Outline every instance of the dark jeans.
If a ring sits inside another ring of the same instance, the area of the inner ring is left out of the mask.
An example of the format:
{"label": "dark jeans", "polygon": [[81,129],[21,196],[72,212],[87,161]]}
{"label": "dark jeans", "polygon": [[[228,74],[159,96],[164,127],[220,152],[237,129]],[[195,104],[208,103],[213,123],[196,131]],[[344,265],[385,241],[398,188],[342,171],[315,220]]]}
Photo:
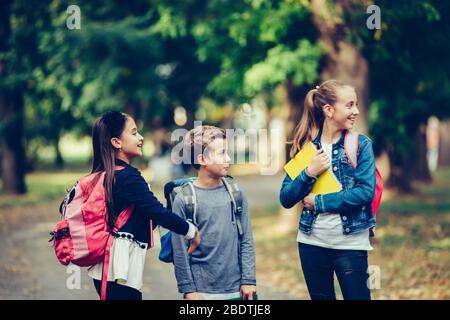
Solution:
{"label": "dark jeans", "polygon": [[[106,300],[142,300],[142,294],[140,291],[130,287],[118,284],[116,282],[108,281],[107,284]],[[94,279],[94,284],[97,292],[100,298],[101,292],[101,281]]]}
{"label": "dark jeans", "polygon": [[334,285],[334,272],[336,273],[344,299],[347,300],[370,300],[370,290],[368,286],[368,258],[367,251],[361,250],[344,250],[330,249],[302,243],[299,243],[299,254],[304,275],[310,296],[312,300],[336,300]]}

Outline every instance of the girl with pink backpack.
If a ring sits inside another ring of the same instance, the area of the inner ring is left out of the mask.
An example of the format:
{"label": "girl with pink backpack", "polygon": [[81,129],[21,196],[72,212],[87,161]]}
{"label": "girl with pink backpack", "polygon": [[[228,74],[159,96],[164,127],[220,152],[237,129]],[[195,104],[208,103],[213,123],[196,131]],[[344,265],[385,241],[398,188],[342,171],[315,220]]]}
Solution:
{"label": "girl with pink backpack", "polygon": [[[318,151],[308,166],[293,179],[287,174],[282,184],[280,195],[280,202],[284,207],[290,208],[300,201],[303,205],[297,238],[302,269],[311,299],[316,300],[336,300],[334,286],[334,274],[337,275],[344,299],[370,300],[370,290],[368,286],[368,253],[372,248],[369,237],[375,226],[375,215],[379,205],[383,188],[381,176],[376,168],[371,140],[366,136],[353,131],[354,124],[359,113],[355,88],[335,80],[329,80],[309,91],[305,98],[303,114],[292,142],[291,157],[295,156],[306,144],[313,143]],[[319,176],[329,169],[342,186],[341,191],[324,194],[310,193]]]}
{"label": "girl with pink backpack", "polygon": [[120,300],[142,300],[141,290],[146,252],[153,244],[152,231],[158,224],[178,234],[184,235],[190,242],[188,253],[192,253],[200,243],[200,236],[196,227],[190,222],[181,218],[165,208],[154,195],[139,171],[130,164],[133,158],[142,156],[143,137],[139,134],[134,119],[127,114],[116,111],[110,111],[98,118],[93,127],[93,164],[91,174],[80,179],[66,196],[60,208],[62,219],[56,225],[52,233],[55,251],[58,259],[64,265],[71,263],[88,268],[88,275],[93,278],[95,287],[101,299]]}

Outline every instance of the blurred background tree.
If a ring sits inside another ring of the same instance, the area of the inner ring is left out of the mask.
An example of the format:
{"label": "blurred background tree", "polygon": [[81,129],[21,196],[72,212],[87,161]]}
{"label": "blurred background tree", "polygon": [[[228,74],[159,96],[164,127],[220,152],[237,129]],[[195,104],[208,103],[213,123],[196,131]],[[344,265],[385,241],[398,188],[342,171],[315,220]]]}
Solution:
{"label": "blurred background tree", "polygon": [[45,60],[39,52],[39,34],[49,27],[50,21],[48,11],[49,1],[2,1],[0,7],[0,132],[2,151],[2,169],[3,192],[22,194],[26,192],[25,180],[26,164],[24,133],[24,117],[27,94],[33,95],[36,87],[36,81],[31,77],[36,67],[43,64]]}
{"label": "blurred background tree", "polygon": [[431,180],[426,160],[426,147],[425,126],[429,117],[435,115],[442,119],[450,117],[450,106],[447,102],[450,97],[450,65],[445,53],[448,49],[450,37],[450,22],[447,12],[450,12],[450,3],[443,1],[420,0],[413,3],[409,1],[378,1],[377,5],[381,8],[382,19],[381,29],[373,31],[359,27],[367,17],[357,13],[362,11],[352,10],[346,18],[351,28],[351,35],[370,63],[370,81],[371,99],[369,119],[370,132],[374,139],[376,152],[387,151],[390,164],[390,174],[389,185],[405,192],[412,191],[411,183],[415,180]]}
{"label": "blurred background tree", "polygon": [[[366,26],[368,1],[336,0],[243,0],[131,1],[116,3],[105,1],[76,1],[81,10],[81,30],[69,30],[66,25],[68,5],[75,4],[64,0],[1,2],[0,51],[0,121],[3,193],[25,193],[24,175],[27,169],[32,169],[38,161],[37,153],[44,146],[53,146],[57,168],[64,165],[60,138],[69,133],[80,138],[89,134],[93,119],[107,109],[117,109],[130,113],[146,131],[162,127],[169,130],[180,124],[174,121],[175,110],[184,110],[186,114],[182,126],[191,129],[200,105],[215,111],[214,121],[232,127],[236,109],[256,98],[264,103],[268,110],[280,105],[287,139],[300,119],[304,94],[322,80],[337,78],[354,85],[359,95],[361,112],[358,130],[371,133],[377,154],[387,152],[390,164],[390,185],[402,191],[411,192],[414,179],[429,179],[423,127],[430,115],[435,115],[442,119],[449,118],[450,108],[445,102],[450,94],[448,63],[445,55],[449,41],[449,3],[433,0],[418,0],[413,5],[408,1],[380,1],[376,4],[381,8],[381,29],[369,30]],[[277,101],[279,92],[283,92],[283,102]]]}

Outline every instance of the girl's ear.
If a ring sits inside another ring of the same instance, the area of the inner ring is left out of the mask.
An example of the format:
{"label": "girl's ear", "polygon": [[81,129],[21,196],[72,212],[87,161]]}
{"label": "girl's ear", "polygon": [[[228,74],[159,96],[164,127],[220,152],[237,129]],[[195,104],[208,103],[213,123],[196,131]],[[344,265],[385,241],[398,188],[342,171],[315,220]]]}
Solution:
{"label": "girl's ear", "polygon": [[334,106],[332,106],[328,104],[327,104],[323,106],[323,108],[325,115],[326,118],[332,118],[334,114],[335,110]]}
{"label": "girl's ear", "polygon": [[110,139],[112,146],[113,144],[113,147],[120,150],[121,148],[121,143],[120,139],[116,138],[118,137],[113,137],[112,139],[111,137],[111,141]]}

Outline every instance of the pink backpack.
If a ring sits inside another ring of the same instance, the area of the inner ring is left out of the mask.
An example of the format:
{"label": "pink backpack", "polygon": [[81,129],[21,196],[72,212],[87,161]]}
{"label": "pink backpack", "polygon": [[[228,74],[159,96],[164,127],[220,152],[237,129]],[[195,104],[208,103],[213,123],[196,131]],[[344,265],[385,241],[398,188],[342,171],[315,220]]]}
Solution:
{"label": "pink backpack", "polygon": [[82,178],[76,183],[65,197],[60,210],[62,219],[56,224],[52,233],[55,253],[60,263],[64,265],[71,263],[83,267],[91,266],[103,261],[101,300],[106,300],[106,289],[111,246],[114,238],[113,233],[115,233],[127,222],[133,211],[133,205],[120,213],[115,224],[114,230],[111,232],[107,223],[108,217],[106,206],[104,184],[105,172],[101,173],[94,173]]}
{"label": "pink backpack", "polygon": [[[355,131],[351,130],[346,130],[344,141],[344,148],[348,159],[353,168],[356,169],[357,164],[358,152],[358,138],[359,134]],[[384,186],[383,182],[382,177],[377,167],[376,169],[376,184],[374,198],[372,202],[372,212],[375,219],[376,217],[381,200]],[[375,235],[375,228],[371,228],[370,232],[372,237]]]}

